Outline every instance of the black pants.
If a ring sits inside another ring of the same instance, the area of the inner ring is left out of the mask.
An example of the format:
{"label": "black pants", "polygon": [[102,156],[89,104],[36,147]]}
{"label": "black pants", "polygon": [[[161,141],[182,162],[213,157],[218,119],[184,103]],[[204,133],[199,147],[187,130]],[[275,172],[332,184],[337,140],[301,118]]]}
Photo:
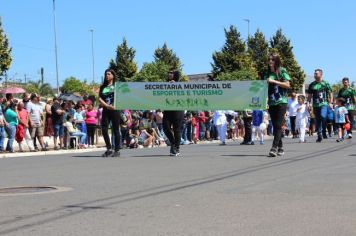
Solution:
{"label": "black pants", "polygon": [[94,140],[96,125],[94,124],[86,124],[87,128],[87,137],[88,145],[95,145]]}
{"label": "black pants", "polygon": [[245,117],[243,118],[245,133],[243,142],[246,143],[251,142],[252,140],[252,117]]}
{"label": "black pants", "polygon": [[290,120],[291,130],[293,137],[296,137],[297,136],[296,127],[296,116],[290,116]]}
{"label": "black pants", "polygon": [[112,134],[114,137],[115,142],[114,147],[115,151],[119,151],[121,148],[120,126],[120,116],[119,111],[115,110],[109,110],[104,108],[103,110],[101,123],[102,131],[102,132],[106,146],[107,149],[110,150],[112,146],[108,132],[108,129],[110,122],[112,126]]}
{"label": "black pants", "polygon": [[281,105],[270,106],[269,108],[269,112],[271,119],[273,127],[273,132],[274,138],[272,146],[272,148],[281,148],[283,147],[282,138],[282,126],[284,119],[287,107],[287,104],[279,104]]}
{"label": "black pants", "polygon": [[352,131],[354,119],[354,111],[352,110],[348,110],[348,115],[350,123],[350,130],[348,130],[347,134],[348,132],[348,134],[352,134]]}
{"label": "black pants", "polygon": [[184,116],[184,112],[182,111],[164,111],[163,120],[163,130],[168,139],[172,146],[179,150],[181,138],[181,127],[183,120]]}

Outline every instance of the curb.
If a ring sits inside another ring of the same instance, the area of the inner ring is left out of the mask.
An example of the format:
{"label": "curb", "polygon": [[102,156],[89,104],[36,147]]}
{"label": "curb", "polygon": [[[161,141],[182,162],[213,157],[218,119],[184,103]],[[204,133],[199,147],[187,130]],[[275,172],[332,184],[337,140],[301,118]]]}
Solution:
{"label": "curb", "polygon": [[81,149],[75,150],[71,149],[67,150],[49,151],[29,152],[19,153],[14,153],[0,154],[0,159],[4,158],[19,157],[41,156],[48,156],[64,154],[77,153],[83,153],[100,151],[104,151],[107,149],[105,148],[97,148],[93,149],[87,148],[89,149]]}
{"label": "curb", "polygon": [[[71,154],[80,153],[95,152],[104,151],[107,149],[104,147],[97,147],[97,148],[77,149],[78,150],[71,149],[65,150],[61,150],[53,151],[55,150],[47,151],[32,152],[28,152],[18,153],[20,152],[12,153],[4,153],[0,154],[0,159],[10,158],[17,157],[25,157],[46,156],[50,156],[64,154]],[[191,145],[201,145],[212,144],[216,144],[220,142],[219,140],[215,140],[211,141],[202,141],[196,144],[188,144]],[[236,143],[234,142],[240,143],[242,139],[237,140],[239,141],[226,140],[228,144],[229,143]],[[265,140],[271,139],[272,138],[267,136],[266,135]],[[125,150],[131,150],[129,149],[122,149]],[[187,145],[181,145],[184,146],[189,146]],[[166,147],[168,146],[163,146]]]}

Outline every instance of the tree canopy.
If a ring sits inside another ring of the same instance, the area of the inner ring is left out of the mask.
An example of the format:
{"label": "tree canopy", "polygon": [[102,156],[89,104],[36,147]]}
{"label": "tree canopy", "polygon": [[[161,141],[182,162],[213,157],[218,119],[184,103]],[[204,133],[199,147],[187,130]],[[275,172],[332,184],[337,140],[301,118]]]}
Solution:
{"label": "tree canopy", "polygon": [[67,78],[66,78],[61,88],[61,92],[64,93],[78,93],[82,95],[87,94],[93,95],[94,93],[92,88],[97,85],[93,84],[88,84],[86,80],[82,81],[72,76]]}
{"label": "tree canopy", "polygon": [[51,85],[48,83],[43,83],[42,80],[37,80],[39,81],[29,81],[25,87],[26,92],[30,93],[34,93],[38,94],[43,97],[53,97],[54,95],[53,89]]}
{"label": "tree canopy", "polygon": [[224,29],[226,40],[224,45],[220,51],[215,51],[212,56],[213,60],[213,63],[211,63],[212,68],[213,78],[217,78],[220,74],[225,73],[225,74],[242,70],[249,71],[257,77],[257,72],[253,65],[252,57],[247,53],[245,43],[242,39],[240,33],[235,26],[231,25],[228,29]]}
{"label": "tree canopy", "polygon": [[9,41],[3,29],[2,25],[1,16],[0,19],[0,79],[4,74],[10,67],[12,60],[12,58],[11,53],[12,49],[9,44]]}
{"label": "tree canopy", "polygon": [[272,37],[270,41],[271,51],[276,51],[280,55],[283,67],[284,67],[288,70],[287,71],[291,78],[291,91],[299,92],[297,91],[303,86],[305,78],[305,74],[304,72],[299,65],[294,56],[293,50],[293,46],[291,45],[291,41],[283,34],[282,29],[278,29],[273,37]]}
{"label": "tree canopy", "polygon": [[137,74],[137,64],[134,60],[136,52],[136,51],[133,47],[129,47],[127,43],[127,40],[124,38],[122,43],[117,47],[115,60],[111,59],[109,66],[109,68],[114,70],[116,73],[119,80],[120,81],[127,81],[129,80]]}

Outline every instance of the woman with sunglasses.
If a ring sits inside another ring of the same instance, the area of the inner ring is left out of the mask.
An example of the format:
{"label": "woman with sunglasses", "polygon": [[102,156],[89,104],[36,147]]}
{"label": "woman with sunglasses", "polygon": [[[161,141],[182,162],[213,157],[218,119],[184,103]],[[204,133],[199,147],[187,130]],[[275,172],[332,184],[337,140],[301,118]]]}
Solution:
{"label": "woman with sunglasses", "polygon": [[280,156],[284,155],[283,145],[282,140],[282,126],[286,111],[288,102],[288,90],[290,87],[290,77],[287,72],[285,68],[282,67],[280,58],[278,54],[274,53],[269,56],[269,65],[268,72],[265,78],[268,83],[268,98],[269,112],[271,119],[273,127],[273,132],[274,138],[271,150],[270,149],[269,156],[272,157]]}

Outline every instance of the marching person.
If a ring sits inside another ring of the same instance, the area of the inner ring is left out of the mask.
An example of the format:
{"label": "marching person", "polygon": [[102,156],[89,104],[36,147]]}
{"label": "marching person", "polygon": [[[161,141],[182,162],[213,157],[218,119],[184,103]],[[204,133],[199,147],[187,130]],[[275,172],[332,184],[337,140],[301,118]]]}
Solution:
{"label": "marching person", "polygon": [[308,117],[309,115],[307,107],[305,103],[305,96],[303,95],[299,95],[298,98],[298,103],[296,107],[297,111],[296,120],[296,127],[299,132],[299,141],[300,143],[304,143],[306,142],[305,137],[306,129],[308,121]]}
{"label": "marching person", "polygon": [[[118,110],[115,110],[114,103],[115,83],[117,79],[115,72],[111,69],[106,69],[104,75],[104,79],[103,83],[100,87],[99,94],[99,102],[103,108],[101,119],[102,134],[104,138],[107,150],[101,157],[120,157],[121,141],[120,132],[119,128],[120,124],[120,115]],[[114,152],[112,149],[110,138],[108,133],[108,129],[110,122],[112,127],[112,134],[114,137],[115,142],[114,147]]]}
{"label": "marching person", "polygon": [[[170,151],[170,156],[179,156],[180,154],[181,129],[182,124],[184,117],[184,111],[164,111],[163,116],[162,124],[163,126],[163,130],[170,143],[171,146]],[[172,83],[177,82],[179,82],[180,78],[180,74],[178,70],[173,70],[168,72],[168,81]]]}
{"label": "marching person", "polygon": [[269,111],[273,127],[273,132],[274,138],[272,146],[269,153],[270,157],[282,156],[284,153],[282,138],[282,128],[283,120],[285,116],[287,107],[288,99],[288,90],[290,87],[290,77],[287,72],[285,68],[282,67],[280,57],[278,54],[273,53],[269,57],[269,66],[268,73],[266,77],[268,84],[268,99]]}
{"label": "marching person", "polygon": [[297,111],[296,107],[298,103],[298,101],[297,96],[295,92],[292,92],[291,95],[290,99],[288,99],[288,104],[287,108],[289,116],[291,128],[292,136],[292,138],[297,138],[298,135],[297,134],[298,130],[296,130],[296,121]]}
{"label": "marching person", "polygon": [[314,76],[315,80],[309,85],[308,92],[308,102],[312,101],[316,124],[316,129],[318,137],[316,142],[321,142],[323,138],[327,140],[327,112],[329,104],[333,101],[333,97],[331,89],[330,84],[323,79],[323,71],[320,69],[315,69]]}
{"label": "marching person", "polygon": [[349,82],[349,78],[346,77],[342,79],[343,86],[340,90],[338,94],[338,98],[344,98],[345,102],[345,106],[348,111],[348,116],[350,123],[350,128],[347,132],[348,134],[348,138],[351,139],[352,137],[352,127],[354,120],[354,115],[356,100],[356,91],[350,86]]}

